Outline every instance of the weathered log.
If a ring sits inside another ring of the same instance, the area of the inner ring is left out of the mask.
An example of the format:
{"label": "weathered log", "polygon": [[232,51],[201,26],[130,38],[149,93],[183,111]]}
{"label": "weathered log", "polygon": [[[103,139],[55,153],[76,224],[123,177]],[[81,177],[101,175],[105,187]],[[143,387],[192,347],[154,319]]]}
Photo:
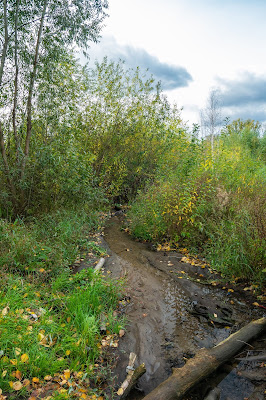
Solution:
{"label": "weathered log", "polygon": [[173,369],[173,374],[168,379],[163,382],[142,400],[176,400],[180,399],[193,387],[212,373],[221,365],[238,353],[247,343],[249,341],[259,336],[266,328],[266,318],[262,318],[250,323],[211,349],[200,349],[193,359],[189,359],[185,365],[181,368],[177,368]]}
{"label": "weathered log", "polygon": [[131,390],[135,385],[137,381],[146,371],[145,365],[144,363],[139,366],[135,369],[134,366],[136,358],[136,354],[134,353],[130,353],[128,366],[127,367],[127,376],[121,386],[118,390],[117,394],[119,395],[119,399],[121,400],[125,399]]}

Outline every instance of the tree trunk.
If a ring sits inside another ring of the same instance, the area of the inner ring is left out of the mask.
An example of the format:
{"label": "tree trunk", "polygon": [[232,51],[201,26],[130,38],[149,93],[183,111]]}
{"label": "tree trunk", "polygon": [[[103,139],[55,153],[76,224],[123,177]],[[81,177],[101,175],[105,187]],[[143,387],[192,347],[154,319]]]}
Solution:
{"label": "tree trunk", "polygon": [[202,380],[206,378],[220,366],[239,352],[247,343],[249,341],[255,338],[266,329],[266,318],[262,318],[252,322],[227,338],[219,344],[211,349],[202,349],[196,354],[194,358],[188,360],[184,367],[173,369],[173,374],[143,399],[144,400],[176,400],[180,399],[194,386]]}
{"label": "tree trunk", "polygon": [[6,0],[4,0],[4,13],[3,11],[4,17],[4,27],[5,37],[3,46],[1,59],[0,66],[0,88],[2,84],[2,82],[3,74],[5,61],[6,59],[7,50],[9,38],[8,37],[8,31],[7,12],[7,4]]}
{"label": "tree trunk", "polygon": [[37,72],[38,59],[44,22],[48,1],[49,0],[45,0],[43,7],[41,19],[38,34],[35,51],[34,61],[33,64],[33,69],[30,78],[29,90],[27,104],[27,130],[26,135],[24,155],[21,167],[21,179],[25,178],[24,177],[26,164],[29,153],[29,147],[32,129],[32,102],[33,90]]}

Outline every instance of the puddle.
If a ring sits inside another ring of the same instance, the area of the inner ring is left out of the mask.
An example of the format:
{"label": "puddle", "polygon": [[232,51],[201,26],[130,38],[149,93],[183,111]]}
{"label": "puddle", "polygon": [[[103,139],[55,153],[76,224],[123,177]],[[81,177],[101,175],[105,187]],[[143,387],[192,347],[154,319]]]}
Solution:
{"label": "puddle", "polygon": [[[131,299],[126,311],[128,322],[125,336],[120,340],[118,360],[114,372],[117,384],[121,383],[125,378],[129,353],[134,352],[137,356],[136,364],[145,363],[146,372],[138,382],[138,386],[141,392],[133,390],[127,399],[134,400],[141,399],[159,384],[170,376],[172,367],[180,367],[202,347],[210,348],[226,338],[235,330],[244,323],[248,323],[251,319],[259,317],[249,310],[245,303],[237,304],[232,308],[230,301],[232,297],[220,289],[204,286],[188,279],[190,273],[194,273],[191,266],[180,262],[180,255],[176,255],[151,251],[146,244],[134,241],[125,232],[121,231],[121,221],[116,217],[111,219],[105,231],[104,241],[110,256],[106,261],[105,269],[110,270],[113,278],[125,277],[127,281],[127,294]],[[188,395],[187,400],[198,399],[203,399],[207,388],[218,385],[221,390],[221,400],[242,400],[250,395],[256,387],[249,380],[239,376],[237,369],[232,367],[230,372],[219,373],[202,384]],[[227,310],[234,322],[232,327],[211,323],[205,318],[191,313],[192,307],[199,308],[210,308],[212,313]],[[265,349],[265,339],[263,343]]]}

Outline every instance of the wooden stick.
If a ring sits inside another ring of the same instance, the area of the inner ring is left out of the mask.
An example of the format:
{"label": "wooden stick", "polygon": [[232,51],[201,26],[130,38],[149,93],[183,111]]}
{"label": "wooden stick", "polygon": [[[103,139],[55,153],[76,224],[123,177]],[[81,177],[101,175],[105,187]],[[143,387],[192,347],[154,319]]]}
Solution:
{"label": "wooden stick", "polygon": [[181,368],[173,369],[173,375],[163,382],[142,400],[176,400],[180,399],[194,386],[202,380],[206,378],[220,366],[239,352],[244,347],[246,343],[260,335],[266,328],[266,318],[261,318],[250,323],[211,349],[200,349],[193,359],[189,359],[185,365]]}
{"label": "wooden stick", "polygon": [[103,266],[105,262],[105,258],[101,257],[99,261],[96,266],[95,265],[94,272],[95,272],[99,271]]}
{"label": "wooden stick", "polygon": [[131,390],[135,385],[137,381],[146,371],[145,365],[144,363],[139,366],[135,369],[134,366],[136,358],[136,354],[134,353],[130,353],[128,366],[127,367],[127,376],[126,378],[119,389],[118,388],[117,394],[119,395],[119,399],[121,400],[125,399]]}

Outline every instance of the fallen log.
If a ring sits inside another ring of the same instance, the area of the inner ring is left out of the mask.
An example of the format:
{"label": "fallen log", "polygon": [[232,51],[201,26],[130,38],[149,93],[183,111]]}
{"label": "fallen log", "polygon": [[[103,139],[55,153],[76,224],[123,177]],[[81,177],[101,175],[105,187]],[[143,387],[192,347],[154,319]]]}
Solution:
{"label": "fallen log", "polygon": [[220,366],[235,355],[251,340],[259,336],[266,328],[266,318],[261,318],[261,319],[253,321],[211,349],[202,349],[196,354],[194,358],[188,360],[186,364],[181,368],[177,368],[173,369],[173,374],[168,379],[163,382],[142,400],[176,400],[180,399],[193,387],[202,380],[206,378]]}
{"label": "fallen log", "polygon": [[121,400],[125,399],[131,390],[135,385],[137,381],[146,371],[145,365],[144,363],[140,365],[136,368],[134,368],[134,366],[136,358],[136,354],[134,353],[130,353],[129,360],[127,368],[127,376],[126,378],[117,392],[118,395],[120,400]]}

